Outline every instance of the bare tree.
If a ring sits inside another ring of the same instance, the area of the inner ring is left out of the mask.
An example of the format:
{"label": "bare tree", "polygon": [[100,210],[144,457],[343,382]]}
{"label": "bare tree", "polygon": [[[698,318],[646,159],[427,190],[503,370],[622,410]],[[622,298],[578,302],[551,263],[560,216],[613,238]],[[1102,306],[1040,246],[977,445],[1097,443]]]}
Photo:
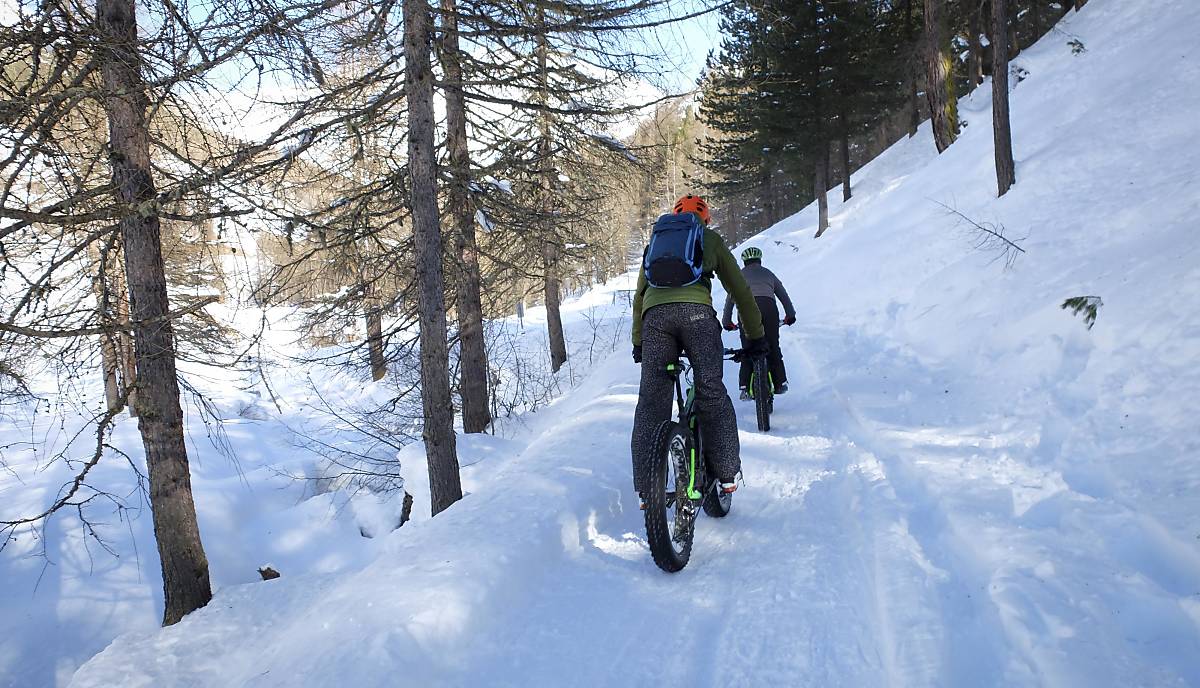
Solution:
{"label": "bare tree", "polygon": [[[126,459],[151,505],[165,591],[164,623],[173,623],[211,598],[206,559],[196,521],[184,435],[177,359],[235,365],[239,355],[231,352],[221,326],[201,310],[219,296],[187,297],[186,286],[206,284],[201,265],[182,269],[189,249],[183,233],[218,218],[229,219],[252,211],[234,202],[254,195],[248,188],[289,164],[271,148],[294,133],[294,120],[262,141],[245,142],[220,132],[219,117],[198,107],[239,67],[254,73],[292,48],[306,21],[323,16],[333,5],[325,0],[264,12],[260,6],[229,1],[204,14],[130,0],[99,0],[93,5],[47,0],[29,11],[19,7],[16,23],[0,32],[0,50],[5,66],[0,76],[0,149],[0,275],[5,283],[0,292],[0,379],[21,382],[19,361],[35,358],[59,376],[55,402],[96,432],[95,452],[77,462],[70,444],[46,448],[51,461],[68,462],[74,476],[46,509],[36,515],[3,515],[1,548],[18,527],[38,528],[60,510],[74,508],[89,535],[104,544],[85,508],[106,502],[122,509],[122,501],[87,480],[92,467],[105,458]],[[140,466],[107,441],[116,416],[127,404],[137,409],[148,477],[144,482]],[[97,348],[105,381],[106,411],[97,415],[83,388],[70,381],[93,369]],[[155,17],[155,30],[138,33],[138,15]],[[206,75],[224,64],[232,69],[210,80]]]}
{"label": "bare tree", "polygon": [[[542,217],[549,218],[553,215],[553,183],[556,172],[553,167],[551,154],[553,147],[550,130],[549,113],[544,111],[549,101],[548,49],[545,9],[539,6],[536,11],[537,26],[541,29],[537,35],[538,103],[543,109],[539,117],[539,136],[538,149],[541,160]],[[547,316],[547,326],[552,370],[557,372],[567,360],[567,352],[560,310],[561,287],[559,281],[559,248],[551,233],[547,231],[542,248],[544,299]]]}
{"label": "bare tree", "polygon": [[379,300],[375,294],[376,285],[372,282],[365,285],[366,322],[369,364],[371,368],[372,378],[376,381],[382,380],[387,375],[387,363],[385,355],[385,350],[382,320],[382,312],[379,304]]}
{"label": "bare tree", "polygon": [[155,532],[161,563],[165,596],[164,625],[174,624],[188,613],[207,604],[212,597],[207,561],[201,541],[193,500],[175,364],[175,342],[169,311],[155,187],[150,164],[149,133],[146,118],[147,101],[137,45],[136,7],[133,0],[97,0],[97,27],[101,45],[99,57],[105,89],[104,103],[109,122],[113,190],[121,204],[136,211],[119,219],[131,302],[138,375],[139,426],[146,454]]}
{"label": "bare tree", "polygon": [[463,70],[458,34],[458,11],[455,0],[441,0],[441,19],[440,60],[444,74],[443,87],[446,105],[446,143],[449,156],[450,180],[448,192],[448,202],[454,225],[455,262],[457,266],[456,303],[460,351],[459,364],[459,385],[462,402],[463,427],[466,433],[484,432],[490,422],[488,384],[488,362],[484,338],[479,255],[475,232],[475,216],[471,201],[471,163],[468,145],[466,102],[463,90]]}
{"label": "bare tree", "polygon": [[420,323],[421,387],[425,416],[423,432],[429,467],[432,515],[436,515],[462,497],[449,385],[445,303],[442,264],[442,243],[437,196],[437,166],[434,149],[433,77],[430,65],[431,27],[430,9],[425,0],[403,0],[405,50],[405,82],[409,108],[408,161]]}

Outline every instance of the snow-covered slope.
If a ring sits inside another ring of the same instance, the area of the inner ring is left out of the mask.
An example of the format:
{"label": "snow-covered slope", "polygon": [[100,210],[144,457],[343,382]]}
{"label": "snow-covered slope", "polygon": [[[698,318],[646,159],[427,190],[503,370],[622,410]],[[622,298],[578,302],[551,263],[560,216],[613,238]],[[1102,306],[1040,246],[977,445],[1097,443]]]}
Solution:
{"label": "snow-covered slope", "polygon": [[[856,176],[854,200],[833,206],[833,229],[814,242],[812,208],[755,237],[799,304],[800,321],[783,336],[793,391],[778,400],[771,434],[754,433],[750,408],[739,406],[746,481],[727,520],[702,519],[691,564],[677,576],[660,573],[649,559],[629,477],[628,441],[638,371],[622,352],[597,365],[583,386],[527,420],[528,428],[473,473],[469,496],[442,515],[381,538],[367,565],[222,588],[213,603],[172,628],[126,634],[74,674],[74,686],[617,685],[1011,686],[1200,685],[1200,450],[1191,416],[1200,405],[1200,243],[1192,228],[1200,205],[1195,183],[1200,156],[1195,112],[1200,112],[1200,4],[1190,0],[1139,3],[1093,0],[1015,62],[1028,73],[1011,96],[1018,186],[995,200],[987,88],[960,105],[969,126],[947,153],[936,157],[928,130],[898,144]],[[1008,271],[936,204],[950,204],[977,221],[1003,224],[1026,250]],[[1087,294],[1105,300],[1093,330],[1058,306],[1064,299]],[[1071,38],[1082,40],[1087,52],[1071,54]]]}

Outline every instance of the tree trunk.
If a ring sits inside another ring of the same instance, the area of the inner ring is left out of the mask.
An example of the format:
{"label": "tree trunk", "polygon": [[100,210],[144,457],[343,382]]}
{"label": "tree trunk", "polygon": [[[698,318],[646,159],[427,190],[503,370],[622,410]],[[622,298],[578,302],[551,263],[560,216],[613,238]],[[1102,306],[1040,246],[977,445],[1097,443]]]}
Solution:
{"label": "tree trunk", "polygon": [[369,361],[372,373],[372,379],[376,381],[382,380],[386,375],[387,369],[382,331],[382,317],[376,301],[373,297],[368,297],[367,302],[366,324]]}
{"label": "tree trunk", "polygon": [[444,90],[446,107],[447,145],[452,182],[449,192],[449,203],[455,226],[455,254],[458,260],[457,289],[457,312],[460,346],[459,366],[463,424],[466,433],[484,432],[491,419],[488,407],[488,364],[483,329],[480,270],[470,192],[470,159],[468,146],[466,108],[462,85],[463,77],[459,50],[457,8],[455,0],[441,0],[442,20],[442,37],[440,58],[445,78]]}
{"label": "tree trunk", "polygon": [[[120,360],[117,343],[117,332],[100,334],[101,368],[105,390],[106,410],[112,411],[122,403],[122,392],[119,379]],[[118,324],[113,315],[113,300],[107,275],[111,262],[100,251],[94,242],[87,246],[89,256],[94,266],[92,285],[97,304],[98,322],[103,326],[112,326]]]}
{"label": "tree trunk", "polygon": [[[558,247],[556,242],[552,216],[552,176],[555,172],[551,159],[552,144],[550,138],[549,114],[543,110],[540,117],[540,138],[539,146],[542,169],[543,217],[547,226],[542,246],[544,277],[544,302],[547,314],[547,325],[552,371],[556,373],[567,360],[567,354],[560,310],[560,285],[558,273]],[[540,80],[539,103],[545,107],[548,102],[548,49],[545,31],[544,8],[538,7],[538,26],[544,29],[538,32],[537,54]]]}
{"label": "tree trunk", "polygon": [[462,497],[448,371],[448,355],[442,262],[442,243],[436,185],[437,174],[434,145],[433,77],[430,62],[431,18],[426,0],[403,0],[403,13],[405,40],[405,79],[409,108],[408,150],[411,204],[418,298],[422,401],[425,418],[422,432],[427,455],[431,500],[431,514],[436,515]]}
{"label": "tree trunk", "polygon": [[968,79],[972,89],[983,82],[982,66],[983,60],[983,48],[980,38],[982,27],[982,0],[969,0],[968,41]]}
{"label": "tree trunk", "polygon": [[129,295],[123,262],[123,251],[119,238],[114,247],[115,260],[109,265],[111,280],[108,293],[115,298],[116,318],[122,329],[115,340],[119,365],[121,390],[126,394],[126,402],[131,417],[137,417],[138,412],[136,383],[137,379],[134,342],[131,330]]}
{"label": "tree trunk", "polygon": [[547,240],[543,244],[544,292],[544,299],[547,316],[547,325],[551,358],[552,371],[556,373],[567,360],[567,354],[560,312],[560,291],[561,287],[557,272],[558,268],[558,249],[552,242]]}
{"label": "tree trunk", "polygon": [[175,345],[169,308],[155,190],[151,169],[148,128],[145,113],[148,105],[137,46],[136,8],[133,0],[97,0],[97,25],[100,35],[100,58],[105,89],[104,103],[109,123],[111,164],[117,201],[133,211],[119,221],[131,302],[138,384],[139,428],[145,450],[154,527],[164,584],[164,625],[174,624],[190,612],[207,604],[212,596],[207,562],[200,536],[192,494],[175,361]]}
{"label": "tree trunk", "polygon": [[818,147],[814,175],[814,192],[818,205],[818,230],[813,238],[819,238],[828,227],[828,203],[827,199],[829,167],[829,142],[822,141]]}
{"label": "tree trunk", "polygon": [[758,196],[762,205],[759,221],[760,222],[759,231],[766,229],[773,225],[777,219],[777,207],[773,181],[774,175],[772,171],[773,163],[769,156],[763,158],[760,180],[761,190]]}
{"label": "tree trunk", "polygon": [[1030,6],[1031,8],[1031,20],[1033,31],[1030,43],[1031,45],[1039,39],[1042,35],[1041,6],[1041,0],[1031,0]]}
{"label": "tree trunk", "polygon": [[913,27],[914,21],[912,6],[912,0],[905,0],[906,14],[906,20],[905,25],[908,49],[910,53],[908,74],[909,90],[909,138],[916,135],[920,122],[920,112],[918,92],[918,81],[921,70],[917,66],[919,61],[917,57],[919,51],[916,44]]}
{"label": "tree trunk", "polygon": [[[137,418],[138,412],[137,398],[138,394],[134,338],[129,330],[123,329],[117,337],[118,352],[121,374],[121,387],[127,397],[126,402],[129,408],[129,416]],[[118,308],[117,315],[119,323],[126,327],[130,326],[130,310],[126,291],[122,291],[118,296],[117,302]]]}
{"label": "tree trunk", "polygon": [[1005,43],[1007,35],[1004,25],[1007,17],[1006,4],[1013,0],[993,0],[993,11],[994,33],[996,37],[993,53],[992,95],[995,162],[999,197],[1003,196],[1015,181],[1015,168],[1012,151],[1009,106],[1008,79],[1008,52]]}
{"label": "tree trunk", "polygon": [[846,114],[843,110],[841,117],[841,137],[840,137],[842,176],[843,202],[849,201],[852,197],[851,180],[851,169],[849,131],[849,122]]}
{"label": "tree trunk", "polygon": [[926,94],[936,146],[939,153],[947,149],[957,137],[957,105],[953,79],[953,59],[948,50],[943,0],[924,0],[925,22]]}
{"label": "tree trunk", "polygon": [[1017,2],[1011,0],[1007,3],[1008,11],[1008,18],[1007,25],[1009,29],[1008,33],[1009,47],[1008,55],[1010,60],[1015,58],[1019,55],[1021,48],[1021,44],[1019,34],[1019,16]]}
{"label": "tree trunk", "polygon": [[813,125],[814,139],[817,145],[813,177],[814,195],[818,205],[818,230],[813,238],[819,238],[828,227],[828,210],[827,193],[829,186],[829,140],[826,135],[827,125],[825,121],[826,113],[825,93],[821,77],[822,62],[821,57],[822,35],[821,4],[813,4],[813,23],[812,27],[818,49],[813,53],[812,68],[812,104],[814,116]]}

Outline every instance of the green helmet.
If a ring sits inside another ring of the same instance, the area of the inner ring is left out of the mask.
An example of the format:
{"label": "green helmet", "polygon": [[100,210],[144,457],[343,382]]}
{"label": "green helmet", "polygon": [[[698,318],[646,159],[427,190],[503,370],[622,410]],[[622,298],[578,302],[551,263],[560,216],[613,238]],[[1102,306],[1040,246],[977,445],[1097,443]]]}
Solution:
{"label": "green helmet", "polygon": [[762,261],[762,250],[756,247],[747,247],[741,254],[741,258],[743,262],[748,262],[754,260]]}

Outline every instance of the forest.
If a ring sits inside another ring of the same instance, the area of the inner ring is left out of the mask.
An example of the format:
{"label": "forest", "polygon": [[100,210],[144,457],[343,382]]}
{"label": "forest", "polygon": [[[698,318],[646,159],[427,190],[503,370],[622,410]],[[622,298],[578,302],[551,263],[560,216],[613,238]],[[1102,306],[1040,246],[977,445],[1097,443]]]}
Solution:
{"label": "forest", "polygon": [[[369,493],[398,506],[397,529],[415,515],[434,519],[464,497],[464,451],[479,436],[502,436],[582,385],[611,352],[627,349],[628,321],[592,317],[573,332],[564,325],[563,304],[595,297],[598,307],[625,307],[654,221],[685,193],[703,195],[714,209],[712,226],[732,248],[814,205],[816,221],[794,253],[841,233],[830,193],[850,203],[861,171],[906,138],[943,157],[969,129],[989,132],[989,199],[1022,187],[1009,97],[1029,75],[1023,52],[1049,36],[1080,57],[1092,47],[1062,27],[1088,0],[303,0],[281,4],[256,0],[9,0],[0,9],[0,468],[0,548],[50,562],[48,530],[66,522],[97,558],[116,557],[125,520],[146,509],[162,573],[161,624],[170,627],[213,600],[214,588],[193,480],[197,453],[239,458],[223,429],[231,414],[214,390],[233,387],[254,398],[232,415],[284,415],[294,390],[303,390],[309,427],[289,427],[293,449],[320,470],[276,476],[349,494]],[[967,215],[945,197],[942,208],[968,224],[985,251],[999,244],[1007,268],[1024,248],[997,223]],[[1103,323],[1100,297],[1072,294],[1076,312]],[[961,107],[980,86],[991,100],[987,112]],[[326,396],[333,387],[357,389],[353,406]],[[679,77],[681,54],[700,68]]]}

